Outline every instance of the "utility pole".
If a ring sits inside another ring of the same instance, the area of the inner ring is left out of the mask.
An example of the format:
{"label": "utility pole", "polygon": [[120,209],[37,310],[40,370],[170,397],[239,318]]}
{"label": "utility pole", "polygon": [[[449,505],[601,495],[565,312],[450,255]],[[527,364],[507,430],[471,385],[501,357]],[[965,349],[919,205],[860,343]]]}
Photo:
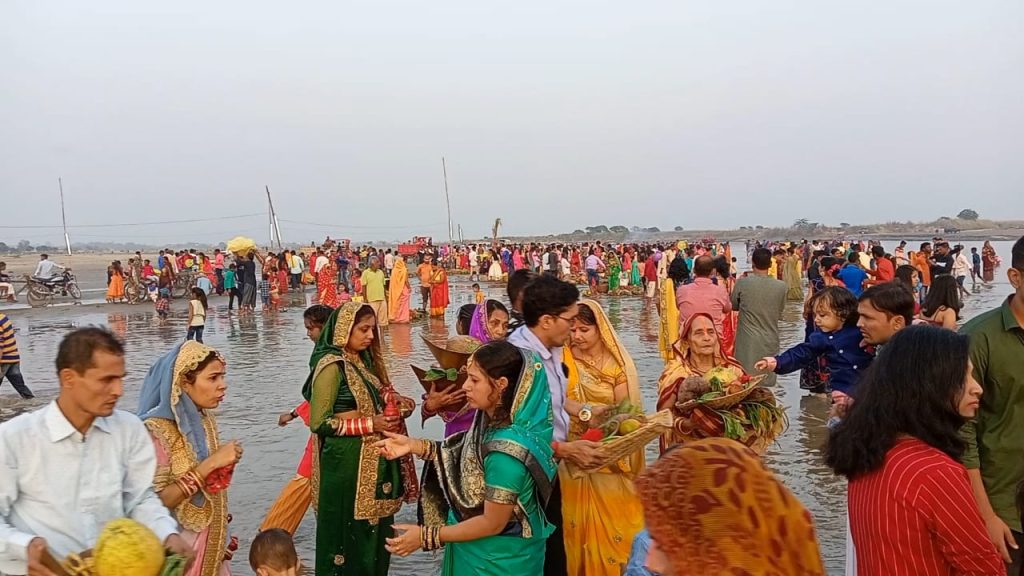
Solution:
{"label": "utility pole", "polygon": [[63,230],[68,257],[72,255],[69,236],[67,229],[62,182],[62,178],[60,176],[58,180],[59,187]]}
{"label": "utility pole", "polygon": [[448,221],[449,243],[453,245],[454,235],[451,212],[450,198],[448,188],[446,169],[446,162],[444,157],[442,157],[442,163],[446,200]]}

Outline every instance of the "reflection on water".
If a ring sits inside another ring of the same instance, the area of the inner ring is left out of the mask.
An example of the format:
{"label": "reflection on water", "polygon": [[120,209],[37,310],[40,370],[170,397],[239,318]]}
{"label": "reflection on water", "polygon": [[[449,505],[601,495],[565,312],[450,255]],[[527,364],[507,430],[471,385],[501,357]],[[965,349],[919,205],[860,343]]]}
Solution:
{"label": "reflection on water", "polygon": [[[298,405],[312,343],[307,340],[301,317],[304,301],[295,296],[287,313],[240,317],[226,312],[226,300],[213,297],[204,338],[227,357],[230,389],[218,416],[223,439],[240,439],[247,449],[231,490],[232,529],[244,544],[235,568],[243,572],[247,545],[279,490],[294,473],[308,434],[298,424],[283,428],[276,427],[277,415]],[[4,389],[0,401],[0,421],[40,406],[56,394],[57,382],[52,364],[60,338],[68,330],[89,324],[106,324],[125,339],[129,374],[121,408],[135,410],[140,383],[152,360],[185,337],[185,311],[177,311],[166,325],[161,325],[150,309],[140,308],[136,314],[106,314],[98,311],[66,308],[49,316],[34,317],[31,324],[14,313],[26,381],[40,399],[23,401]],[[817,520],[823,553],[830,574],[841,574],[844,560],[845,483],[835,478],[822,464],[821,449],[825,439],[826,399],[807,395],[798,388],[796,374],[780,378],[776,393],[787,409],[791,426],[766,456],[768,464],[812,512]],[[640,374],[643,399],[649,412],[654,409],[662,363],[657,350],[658,318],[653,308],[644,310],[642,297],[621,297],[602,300],[625,346],[632,352]],[[418,400],[423,392],[408,366],[428,364],[432,358],[418,335],[424,331],[437,338],[453,330],[456,304],[452,304],[447,319],[425,319],[408,326],[393,325],[384,330],[384,348],[390,377],[401,392]],[[1004,279],[999,285],[987,286],[968,300],[963,314],[966,319],[998,305],[1010,290]],[[441,558],[421,553],[405,559],[393,559],[393,574],[435,573]],[[783,347],[803,339],[800,303],[789,303],[781,329]],[[311,559],[314,545],[314,524],[311,512],[295,536],[303,557]],[[422,424],[418,415],[408,421],[411,432],[439,438],[443,426],[437,418]],[[469,301],[469,283],[460,278],[453,279],[453,301]],[[415,508],[407,505],[397,517],[400,522],[415,522]],[[657,458],[656,442],[646,449],[650,460]]]}

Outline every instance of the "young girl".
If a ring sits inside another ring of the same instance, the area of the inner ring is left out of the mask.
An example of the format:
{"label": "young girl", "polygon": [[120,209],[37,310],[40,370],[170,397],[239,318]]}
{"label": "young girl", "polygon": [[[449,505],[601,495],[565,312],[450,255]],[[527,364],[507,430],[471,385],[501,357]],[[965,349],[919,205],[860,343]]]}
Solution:
{"label": "young girl", "polygon": [[352,297],[349,293],[347,285],[343,283],[338,286],[338,300],[340,304],[344,304],[352,301]]}
{"label": "young girl", "polygon": [[909,265],[899,265],[895,271],[895,281],[899,282],[906,286],[915,296],[915,315],[920,312],[920,304],[917,297],[920,284],[920,277],[917,269]]}
{"label": "young girl", "polygon": [[857,300],[848,289],[830,286],[824,288],[812,297],[809,306],[813,312],[816,329],[806,342],[797,345],[775,357],[766,357],[754,364],[757,370],[771,370],[778,374],[786,374],[804,367],[816,356],[824,356],[831,394],[832,409],[828,426],[833,427],[845,414],[846,409],[856,396],[856,386],[861,372],[869,366],[875,354],[860,347],[862,336],[857,326]]}
{"label": "young girl", "polygon": [[203,343],[203,334],[208,306],[206,294],[202,289],[195,287],[191,291],[191,298],[189,304],[189,309],[188,328],[186,340],[195,340],[200,343]]}
{"label": "young girl", "polygon": [[270,310],[277,312],[280,308],[280,304],[282,287],[277,273],[272,271],[270,275],[269,284],[270,288],[269,292]]}

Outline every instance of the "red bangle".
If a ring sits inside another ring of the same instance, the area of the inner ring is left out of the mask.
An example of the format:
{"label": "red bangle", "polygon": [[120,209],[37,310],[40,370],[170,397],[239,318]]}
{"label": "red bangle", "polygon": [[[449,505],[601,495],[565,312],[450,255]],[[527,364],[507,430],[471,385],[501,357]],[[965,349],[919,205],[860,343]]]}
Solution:
{"label": "red bangle", "polygon": [[557,456],[558,449],[560,443],[556,441],[552,441],[551,443],[551,447],[554,455]]}

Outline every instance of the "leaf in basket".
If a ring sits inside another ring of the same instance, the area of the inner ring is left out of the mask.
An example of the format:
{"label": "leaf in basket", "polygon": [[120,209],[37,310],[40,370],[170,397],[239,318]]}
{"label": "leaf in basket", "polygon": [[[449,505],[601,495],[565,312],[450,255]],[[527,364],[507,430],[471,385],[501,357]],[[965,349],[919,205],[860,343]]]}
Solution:
{"label": "leaf in basket", "polygon": [[710,400],[717,398],[722,397],[722,392],[718,391],[711,391],[701,396],[698,401],[704,402]]}
{"label": "leaf in basket", "polygon": [[424,380],[427,381],[432,382],[444,379],[453,382],[457,380],[458,376],[458,370],[453,368],[445,370],[438,368],[431,368],[425,373]]}

